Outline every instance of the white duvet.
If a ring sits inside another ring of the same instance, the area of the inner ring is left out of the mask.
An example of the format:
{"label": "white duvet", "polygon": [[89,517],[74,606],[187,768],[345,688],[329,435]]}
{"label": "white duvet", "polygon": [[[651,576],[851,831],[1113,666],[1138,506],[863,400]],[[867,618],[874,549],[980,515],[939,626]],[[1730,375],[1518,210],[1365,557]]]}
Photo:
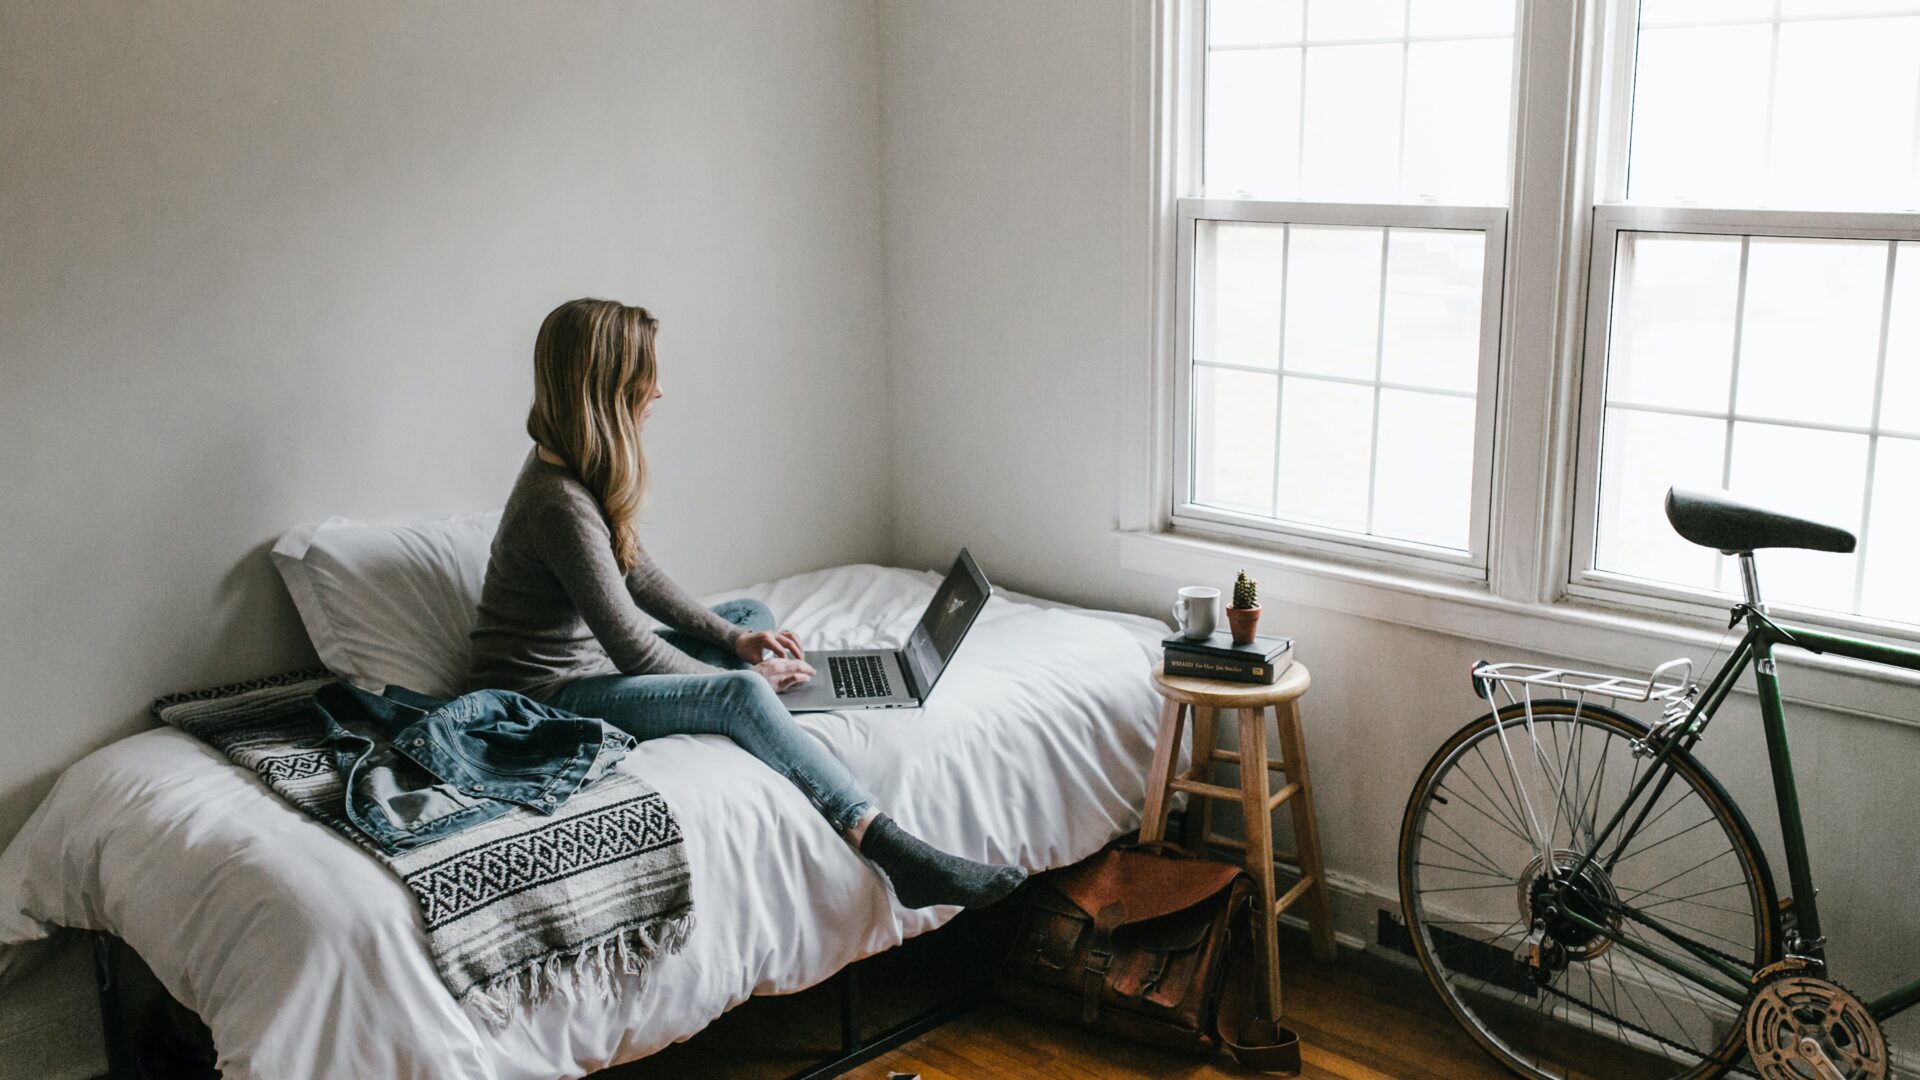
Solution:
{"label": "white duvet", "polygon": [[[73,765],[0,858],[0,950],[68,926],[114,932],[140,953],[172,993],[210,1024],[227,1077],[573,1077],[645,1055],[696,1032],[750,995],[792,992],[948,920],[956,909],[900,910],[877,875],[829,828],[795,787],[719,736],[682,736],[648,742],[622,764],[662,790],[684,826],[698,926],[682,953],[658,961],[645,982],[610,1002],[552,1002],[497,1029],[455,1005],[428,961],[415,907],[399,881],[344,839],[281,802],[214,751],[171,729],[122,739]],[[803,715],[799,722],[839,756],[906,828],[951,851],[1038,869],[1073,863],[1138,824],[1157,711],[1149,673],[1164,627],[1146,618],[1062,608],[1001,594],[992,599],[924,708]],[[811,648],[901,643],[933,591],[935,575],[851,565],[719,596],[757,596]]]}

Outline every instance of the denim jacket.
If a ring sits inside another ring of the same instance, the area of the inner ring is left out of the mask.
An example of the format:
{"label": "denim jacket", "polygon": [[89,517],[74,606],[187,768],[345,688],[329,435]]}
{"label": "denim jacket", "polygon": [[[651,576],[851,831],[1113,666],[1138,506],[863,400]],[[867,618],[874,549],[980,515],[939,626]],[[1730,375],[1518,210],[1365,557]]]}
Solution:
{"label": "denim jacket", "polygon": [[577,790],[601,776],[635,746],[635,739],[600,720],[584,718],[509,691],[481,690],[448,701],[389,686],[382,695],[371,694],[343,681],[323,687],[312,700],[328,725],[324,743],[332,747],[347,790],[344,811],[349,821],[388,854],[418,847],[503,814],[517,804],[546,815],[554,812]]}

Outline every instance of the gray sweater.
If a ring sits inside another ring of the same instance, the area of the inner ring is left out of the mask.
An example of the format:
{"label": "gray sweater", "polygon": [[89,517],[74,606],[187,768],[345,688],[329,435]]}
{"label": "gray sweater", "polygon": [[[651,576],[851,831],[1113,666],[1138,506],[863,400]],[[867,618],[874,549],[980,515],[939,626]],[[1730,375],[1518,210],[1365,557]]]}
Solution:
{"label": "gray sweater", "polygon": [[568,679],[605,674],[699,674],[719,671],[685,654],[652,631],[640,610],[675,628],[729,647],[746,631],[714,614],[671,581],[642,549],[631,572],[622,576],[613,551],[610,529],[600,505],[569,468],[542,460],[530,451],[510,494],[492,548],[471,639],[469,687],[514,690],[539,699]]}

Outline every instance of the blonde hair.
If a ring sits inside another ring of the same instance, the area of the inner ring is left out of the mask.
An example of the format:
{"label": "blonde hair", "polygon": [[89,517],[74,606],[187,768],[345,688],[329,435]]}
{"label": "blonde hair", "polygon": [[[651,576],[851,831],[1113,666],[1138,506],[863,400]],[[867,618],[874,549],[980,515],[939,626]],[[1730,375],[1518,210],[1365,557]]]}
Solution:
{"label": "blonde hair", "polygon": [[647,468],[637,425],[640,412],[650,400],[658,380],[655,344],[658,322],[645,309],[600,299],[578,299],[561,304],[545,318],[537,335],[534,352],[534,398],[526,429],[534,441],[567,464],[600,504],[610,528],[614,553],[622,572],[631,571],[639,556],[636,520],[647,491]]}

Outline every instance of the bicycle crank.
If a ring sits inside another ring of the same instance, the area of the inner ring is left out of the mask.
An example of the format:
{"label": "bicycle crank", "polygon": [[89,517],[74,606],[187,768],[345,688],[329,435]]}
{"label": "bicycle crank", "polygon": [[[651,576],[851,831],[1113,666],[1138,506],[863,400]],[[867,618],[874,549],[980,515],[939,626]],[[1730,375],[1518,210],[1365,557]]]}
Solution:
{"label": "bicycle crank", "polygon": [[1883,1032],[1862,1002],[1844,987],[1822,978],[1785,972],[1761,983],[1748,1007],[1746,1030],[1748,1051],[1762,1080],[1884,1080],[1889,1074],[1889,1055]]}

